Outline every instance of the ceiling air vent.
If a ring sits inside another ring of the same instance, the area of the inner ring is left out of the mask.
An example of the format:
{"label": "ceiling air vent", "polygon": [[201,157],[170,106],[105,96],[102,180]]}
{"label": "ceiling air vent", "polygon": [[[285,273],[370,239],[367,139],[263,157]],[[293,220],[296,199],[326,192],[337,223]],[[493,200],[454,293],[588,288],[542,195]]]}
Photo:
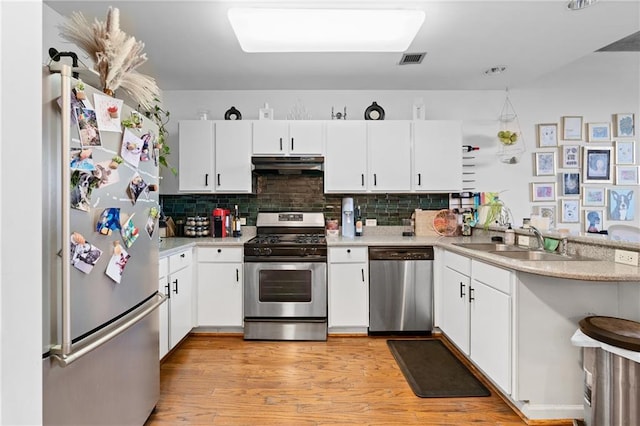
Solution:
{"label": "ceiling air vent", "polygon": [[420,64],[426,55],[426,51],[421,53],[404,53],[399,63],[399,65],[417,64]]}

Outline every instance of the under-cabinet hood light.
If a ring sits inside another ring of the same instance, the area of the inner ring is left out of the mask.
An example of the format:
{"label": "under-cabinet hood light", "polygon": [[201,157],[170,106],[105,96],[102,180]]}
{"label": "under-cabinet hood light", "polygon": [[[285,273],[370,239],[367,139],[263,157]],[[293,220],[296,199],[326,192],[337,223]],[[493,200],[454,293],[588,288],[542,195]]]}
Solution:
{"label": "under-cabinet hood light", "polygon": [[596,3],[599,0],[572,0],[568,2],[567,7],[570,10],[580,10],[592,5]]}
{"label": "under-cabinet hood light", "polygon": [[252,53],[259,52],[400,52],[407,50],[425,20],[425,14],[422,10],[376,9],[278,9],[256,8],[231,8],[228,12],[228,18],[243,51]]}

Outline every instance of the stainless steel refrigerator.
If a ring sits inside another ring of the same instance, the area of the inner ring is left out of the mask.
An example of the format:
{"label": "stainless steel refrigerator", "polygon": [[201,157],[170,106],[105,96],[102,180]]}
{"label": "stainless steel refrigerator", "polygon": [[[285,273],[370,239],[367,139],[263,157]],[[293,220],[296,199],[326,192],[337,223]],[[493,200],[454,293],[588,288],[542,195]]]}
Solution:
{"label": "stainless steel refrigerator", "polygon": [[[126,135],[134,149],[147,156],[137,164],[125,161],[114,170],[107,166],[113,157],[134,154],[120,151],[126,133],[115,131],[96,131],[94,115],[107,113],[97,108],[93,95],[103,93],[90,87],[85,88],[89,106],[76,98],[76,81],[66,66],[62,73],[52,73],[45,67],[43,71],[43,207],[43,421],[44,425],[143,425],[159,400],[159,321],[157,307],[164,302],[164,296],[158,293],[158,233],[156,216],[158,212],[158,168],[149,139],[159,131],[153,122],[145,119],[140,129],[130,129]],[[130,117],[133,109],[125,104],[119,106],[119,115],[111,124]],[[146,154],[139,143],[146,134]]]}

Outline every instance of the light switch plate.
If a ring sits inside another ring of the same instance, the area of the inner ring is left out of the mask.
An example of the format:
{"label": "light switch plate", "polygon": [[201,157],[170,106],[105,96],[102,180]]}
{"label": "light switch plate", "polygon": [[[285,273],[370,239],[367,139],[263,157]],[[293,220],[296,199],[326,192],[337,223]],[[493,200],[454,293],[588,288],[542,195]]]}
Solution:
{"label": "light switch plate", "polygon": [[517,237],[517,244],[521,246],[524,246],[529,247],[529,236],[519,235]]}
{"label": "light switch plate", "polygon": [[377,219],[365,219],[365,226],[370,226],[372,227],[377,226]]}

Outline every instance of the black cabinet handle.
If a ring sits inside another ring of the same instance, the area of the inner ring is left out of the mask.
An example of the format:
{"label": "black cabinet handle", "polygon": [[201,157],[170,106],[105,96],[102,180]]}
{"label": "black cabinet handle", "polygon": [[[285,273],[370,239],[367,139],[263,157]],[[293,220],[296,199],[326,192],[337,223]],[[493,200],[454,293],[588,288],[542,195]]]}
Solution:
{"label": "black cabinet handle", "polygon": [[374,186],[378,185],[377,184],[377,174],[374,173]]}
{"label": "black cabinet handle", "polygon": [[351,253],[351,249],[347,249],[347,253]]}
{"label": "black cabinet handle", "polygon": [[185,258],[186,254],[185,253],[181,253],[180,256],[181,258]]}
{"label": "black cabinet handle", "polygon": [[165,296],[166,294],[167,298],[171,298],[170,292],[171,293],[170,289],[170,285],[168,282],[165,286]]}
{"label": "black cabinet handle", "polygon": [[461,281],[460,283],[460,298],[463,298],[466,294],[464,292],[464,288],[466,287]]}
{"label": "black cabinet handle", "polygon": [[294,149],[294,139],[292,136],[291,141],[291,151],[295,150]]}
{"label": "black cabinet handle", "polygon": [[219,248],[218,250],[217,248],[217,252],[220,253],[223,251]]}
{"label": "black cabinet handle", "polygon": [[418,173],[418,186],[421,186],[421,175],[422,174]]}
{"label": "black cabinet handle", "polygon": [[476,299],[473,296],[475,290],[471,287],[470,286],[469,293],[469,303],[470,303],[474,300]]}
{"label": "black cabinet handle", "polygon": [[364,188],[365,185],[364,174],[361,174],[361,184]]}
{"label": "black cabinet handle", "polygon": [[239,271],[236,267],[236,281],[239,282]]}
{"label": "black cabinet handle", "polygon": [[177,279],[173,282],[175,286],[174,290],[174,293],[178,294],[178,279]]}
{"label": "black cabinet handle", "polygon": [[362,281],[365,282],[365,278],[364,269],[361,269],[362,277]]}
{"label": "black cabinet handle", "polygon": [[205,186],[208,186],[208,178],[209,174],[205,174]]}
{"label": "black cabinet handle", "polygon": [[280,145],[280,151],[282,151],[283,147],[283,142],[282,138],[279,139]]}
{"label": "black cabinet handle", "polygon": [[219,186],[221,185],[220,180],[220,175],[218,172],[217,177],[217,185]]}

